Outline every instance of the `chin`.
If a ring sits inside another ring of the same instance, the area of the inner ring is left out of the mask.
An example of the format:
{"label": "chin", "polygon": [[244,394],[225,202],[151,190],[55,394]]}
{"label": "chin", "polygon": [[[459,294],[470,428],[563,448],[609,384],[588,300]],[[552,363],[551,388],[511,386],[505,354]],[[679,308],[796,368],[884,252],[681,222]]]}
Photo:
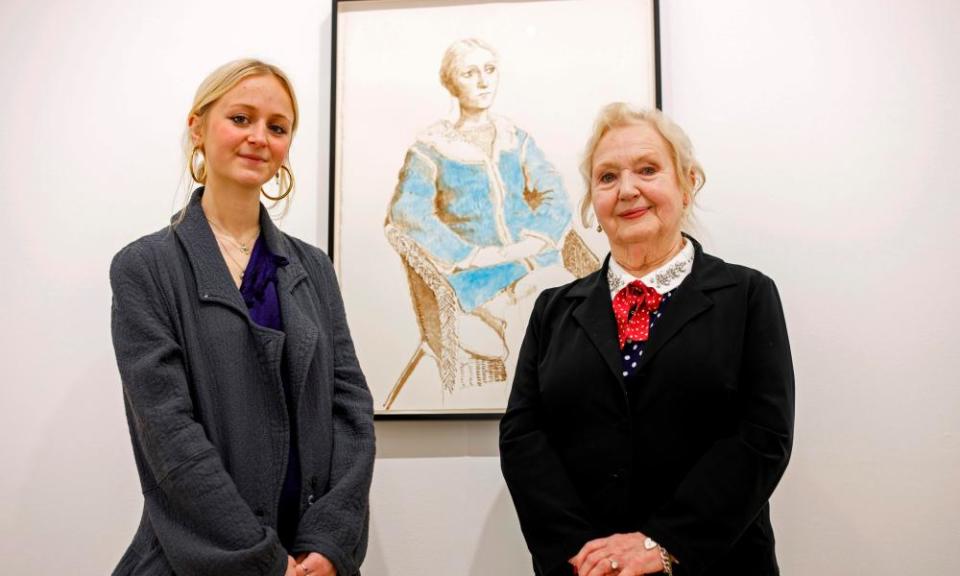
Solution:
{"label": "chin", "polygon": [[622,227],[617,232],[618,241],[623,244],[637,244],[647,242],[653,240],[657,237],[657,231],[643,225],[634,225],[636,226]]}
{"label": "chin", "polygon": [[486,111],[491,107],[492,103],[492,98],[488,98],[484,99],[482,98],[472,103],[470,107],[479,111]]}
{"label": "chin", "polygon": [[255,172],[242,172],[244,173],[237,174],[233,181],[244,186],[258,188],[270,180],[271,175]]}
{"label": "chin", "polygon": [[261,188],[266,181],[262,179],[242,178],[236,178],[231,181],[236,185],[241,188],[250,189],[257,189]]}

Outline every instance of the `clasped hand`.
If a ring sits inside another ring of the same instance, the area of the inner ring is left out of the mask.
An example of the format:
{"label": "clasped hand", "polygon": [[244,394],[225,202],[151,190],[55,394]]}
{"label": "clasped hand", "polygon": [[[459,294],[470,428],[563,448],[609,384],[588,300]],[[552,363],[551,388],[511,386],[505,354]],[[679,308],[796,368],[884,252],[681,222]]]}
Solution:
{"label": "clasped hand", "polygon": [[328,559],[319,553],[312,552],[312,553],[299,555],[296,559],[288,555],[288,565],[284,576],[336,576],[336,569]]}
{"label": "clasped hand", "polygon": [[646,535],[639,532],[626,534],[618,534],[589,541],[581,549],[569,562],[579,576],[598,576],[614,574],[621,576],[637,576],[645,574],[656,574],[664,569],[658,546],[648,550],[644,546]]}

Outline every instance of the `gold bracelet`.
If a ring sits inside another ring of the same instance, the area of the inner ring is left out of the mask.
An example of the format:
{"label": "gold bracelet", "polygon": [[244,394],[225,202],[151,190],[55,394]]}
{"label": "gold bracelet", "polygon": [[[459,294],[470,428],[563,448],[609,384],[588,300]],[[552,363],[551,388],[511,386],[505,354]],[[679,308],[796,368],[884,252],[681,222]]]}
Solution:
{"label": "gold bracelet", "polygon": [[673,563],[671,555],[660,545],[658,549],[660,555],[663,566],[662,572],[668,576],[673,576]]}

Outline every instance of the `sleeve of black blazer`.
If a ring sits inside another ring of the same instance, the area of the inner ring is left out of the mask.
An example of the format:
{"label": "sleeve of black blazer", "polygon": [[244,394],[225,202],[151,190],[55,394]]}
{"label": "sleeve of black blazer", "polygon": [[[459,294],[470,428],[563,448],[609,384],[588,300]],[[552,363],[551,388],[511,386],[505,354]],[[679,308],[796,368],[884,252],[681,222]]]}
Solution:
{"label": "sleeve of black blazer", "polygon": [[201,425],[195,418],[181,347],[176,340],[171,322],[172,310],[164,298],[156,261],[143,256],[134,243],[117,254],[111,266],[110,276],[113,293],[112,316],[112,336],[123,387],[132,437],[139,446],[145,462],[138,461],[147,512],[166,559],[179,576],[217,574],[248,575],[282,575],[286,571],[287,555],[274,531],[263,526],[240,495]]}
{"label": "sleeve of black blazer", "polygon": [[698,574],[729,550],[767,502],[785,469],[791,452],[794,415],[794,377],[790,350],[780,298],[773,281],[759,273],[752,271],[748,293],[748,307],[736,403],[738,408],[738,430],[736,434],[716,442],[688,473],[669,501],[644,524],[643,531],[656,539],[680,561],[675,574]]}
{"label": "sleeve of black blazer", "polygon": [[333,563],[339,576],[352,576],[358,573],[366,551],[368,527],[368,500],[373,471],[375,450],[372,398],[357,359],[347,323],[342,298],[329,257],[312,248],[314,258],[310,261],[317,266],[316,272],[321,280],[321,301],[328,303],[331,322],[329,329],[334,341],[333,448],[331,463],[330,484],[305,512],[300,521],[294,548],[297,553],[313,551],[321,553]]}
{"label": "sleeve of black blazer", "polygon": [[506,411],[500,423],[500,450],[502,471],[516,508],[521,528],[539,574],[546,576],[568,576],[574,574],[567,561],[574,556],[587,541],[600,536],[589,524],[581,501],[561,461],[548,440],[544,430],[538,373],[538,367],[542,345],[541,338],[541,327],[548,291],[540,295],[534,307],[520,351],[513,384]]}

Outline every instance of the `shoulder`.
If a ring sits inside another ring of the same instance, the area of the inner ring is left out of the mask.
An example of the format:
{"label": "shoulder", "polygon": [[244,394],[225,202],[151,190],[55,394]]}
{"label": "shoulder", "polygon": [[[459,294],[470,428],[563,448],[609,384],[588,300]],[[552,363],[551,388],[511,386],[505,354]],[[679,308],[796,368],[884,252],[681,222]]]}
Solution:
{"label": "shoulder", "polygon": [[749,298],[762,297],[768,298],[772,297],[780,300],[774,280],[757,269],[744,265],[728,262],[714,255],[700,251],[698,264],[710,272],[710,278],[716,278],[725,275]]}
{"label": "shoulder", "polygon": [[742,264],[728,262],[712,254],[704,253],[703,255],[705,259],[709,259],[727,267],[731,274],[739,280],[750,283],[755,282],[773,282],[769,277],[759,270]]}
{"label": "shoulder", "polygon": [[738,280],[743,281],[749,281],[762,278],[767,278],[762,272],[756,269],[742,264],[730,262],[706,251],[701,251],[699,255],[704,265],[721,267],[725,269]]}
{"label": "shoulder", "polygon": [[175,239],[172,227],[167,226],[157,231],[144,236],[126,245],[117,252],[112,259],[110,269],[111,280],[141,276],[148,273],[152,274],[157,272],[175,257]]}
{"label": "shoulder", "polygon": [[531,140],[529,134],[520,128],[511,120],[505,117],[499,116],[492,116],[491,120],[495,127],[496,133],[497,146],[502,150],[518,150],[526,146],[527,142]]}
{"label": "shoulder", "polygon": [[335,275],[331,260],[327,253],[315,246],[309,243],[287,233],[281,231],[281,236],[288,247],[292,255],[297,258],[311,275],[321,275],[326,279]]}
{"label": "shoulder", "polygon": [[417,135],[417,141],[427,143],[439,140],[449,140],[455,136],[455,130],[452,123],[446,120],[440,120],[430,125]]}
{"label": "shoulder", "polygon": [[418,134],[416,140],[410,149],[410,153],[417,153],[432,156],[457,145],[459,141],[452,124],[444,119],[429,126],[424,130]]}
{"label": "shoulder", "polygon": [[597,283],[601,281],[600,276],[605,273],[605,267],[602,267],[593,273],[560,286],[548,288],[542,291],[538,297],[534,310],[547,315],[553,315],[564,309],[572,309],[593,290],[597,289]]}
{"label": "shoulder", "polygon": [[109,278],[113,296],[113,312],[126,317],[135,316],[142,319],[149,316],[153,321],[162,317],[157,315],[159,310],[164,309],[169,314],[175,301],[178,283],[175,279],[181,274],[175,269],[181,264],[174,231],[168,226],[158,231],[142,237],[128,244],[116,253],[110,265]]}
{"label": "shoulder", "polygon": [[529,137],[527,133],[516,125],[512,120],[506,117],[492,114],[490,118],[498,133],[514,136],[518,138],[524,138]]}

